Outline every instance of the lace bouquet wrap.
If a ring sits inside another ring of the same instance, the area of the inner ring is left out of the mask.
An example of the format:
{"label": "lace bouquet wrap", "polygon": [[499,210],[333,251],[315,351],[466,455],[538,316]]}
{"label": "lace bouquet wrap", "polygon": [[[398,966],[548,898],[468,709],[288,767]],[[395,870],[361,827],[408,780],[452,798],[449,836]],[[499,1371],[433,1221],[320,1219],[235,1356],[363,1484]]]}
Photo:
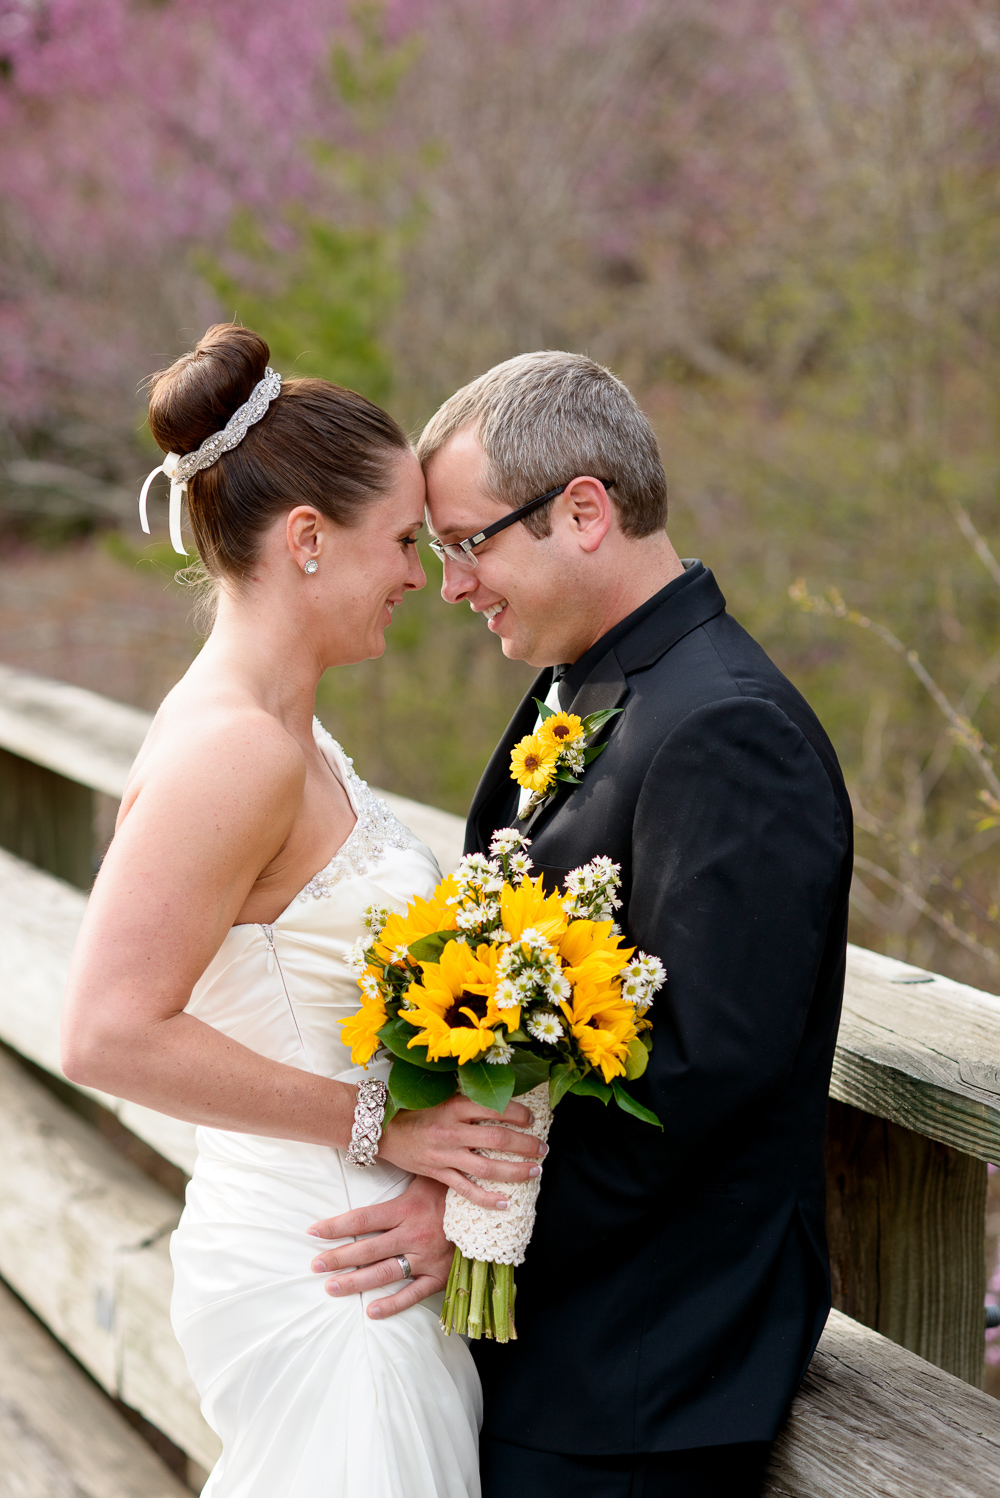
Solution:
{"label": "lace bouquet wrap", "polygon": [[[367,932],[351,952],[362,993],[361,1009],[341,1026],[355,1064],[366,1065],[379,1049],[392,1054],[386,1122],[398,1109],[420,1109],[440,1104],[459,1090],[476,1103],[501,1113],[515,1095],[533,1114],[528,1131],[545,1140],[554,1109],[567,1091],[615,1104],[656,1127],[660,1121],[628,1092],[625,1083],[643,1075],[651,1044],[650,1003],[666,977],[660,961],[626,946],[614,919],[621,868],[602,856],[568,874],[565,894],[546,894],[541,876],[532,880],[527,838],[511,827],[494,834],[489,857],[469,854],[426,900],[417,897],[402,915],[372,908],[366,914]],[[506,1342],[514,1337],[514,1268],[522,1262],[533,1228],[539,1180],[503,1186],[509,1205],[505,1211],[478,1207],[449,1189],[443,1226],[456,1247],[442,1311],[444,1330]],[[483,1156],[516,1159],[483,1149]]]}

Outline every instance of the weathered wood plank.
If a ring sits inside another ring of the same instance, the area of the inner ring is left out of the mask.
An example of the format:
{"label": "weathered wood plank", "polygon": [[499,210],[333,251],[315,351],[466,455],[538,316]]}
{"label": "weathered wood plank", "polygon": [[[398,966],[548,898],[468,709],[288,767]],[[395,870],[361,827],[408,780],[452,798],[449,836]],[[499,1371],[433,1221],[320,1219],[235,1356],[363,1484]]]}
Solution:
{"label": "weathered wood plank", "polygon": [[765,1493],[771,1498],[994,1498],[1000,1489],[1000,1403],[834,1310],[775,1451]]}
{"label": "weathered wood plank", "polygon": [[[3,953],[4,982],[0,985],[0,1040],[52,1074],[62,1076],[59,1061],[59,1018],[71,956],[86,905],[85,895],[0,849],[0,949]],[[190,1173],[196,1154],[193,1126],[130,1102],[120,1100],[92,1089],[81,1089],[118,1115],[124,1125],[185,1172]]]}
{"label": "weathered wood plank", "polygon": [[94,875],[94,793],[91,789],[21,757],[0,748],[0,845],[41,869],[66,880],[80,889],[90,890]]}
{"label": "weathered wood plank", "polygon": [[4,1162],[0,1177],[0,1274],[102,1385],[149,1420],[204,1466],[211,1466],[218,1452],[217,1441],[201,1417],[199,1403],[169,1322],[170,1272],[165,1243],[180,1214],[179,1203],[121,1156],[6,1055],[0,1054],[0,1137],[4,1142]]}
{"label": "weathered wood plank", "polygon": [[[132,764],[152,721],[151,715],[84,689],[0,664],[0,748],[92,789],[120,800]],[[464,836],[464,819],[396,794],[379,790],[394,811],[435,854],[444,873],[451,872],[461,855]]]}
{"label": "weathered wood plank", "polygon": [[84,785],[120,799],[129,769],[149,728],[150,715],[87,690],[0,664],[0,747]]}
{"label": "weathered wood plank", "polygon": [[1000,1163],[1000,998],[852,945],[849,949],[844,1006],[830,1091],[832,1097],[986,1161]]}
{"label": "weathered wood plank", "polygon": [[169,1323],[169,1304],[174,1279],[166,1235],[138,1253],[123,1256],[118,1288],[119,1332],[119,1396],[125,1403],[142,1412],[203,1468],[210,1470],[218,1458],[222,1445],[201,1415],[182,1354]]}
{"label": "weathered wood plank", "polygon": [[831,1099],[827,1143],[827,1218],[834,1306],[952,1374],[980,1388],[984,1371],[985,1223],[987,1164],[884,1120]]}
{"label": "weathered wood plank", "polygon": [[0,1133],[4,1148],[0,1185],[0,1273],[107,1390],[118,1392],[116,1312],[122,1258],[169,1232],[179,1218],[179,1203],[103,1142],[95,1131],[68,1110],[7,1055],[0,1055]]}
{"label": "weathered wood plank", "polygon": [[0,1493],[6,1498],[189,1498],[188,1490],[176,1479],[117,1410],[4,1286],[0,1286]]}

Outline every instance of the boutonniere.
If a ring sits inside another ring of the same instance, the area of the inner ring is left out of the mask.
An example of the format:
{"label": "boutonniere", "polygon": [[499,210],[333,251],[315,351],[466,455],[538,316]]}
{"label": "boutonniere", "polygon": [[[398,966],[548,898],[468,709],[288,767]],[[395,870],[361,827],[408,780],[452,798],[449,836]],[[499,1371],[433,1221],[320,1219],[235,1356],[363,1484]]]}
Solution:
{"label": "boutonniere", "polygon": [[578,785],[584,769],[603,752],[606,744],[594,745],[592,741],[603,726],[623,709],[615,708],[598,711],[582,717],[562,711],[557,712],[536,697],[541,720],[535,732],[521,739],[511,752],[511,776],[519,786],[531,792],[530,798],[519,814],[519,820],[527,817],[555,793],[559,782]]}

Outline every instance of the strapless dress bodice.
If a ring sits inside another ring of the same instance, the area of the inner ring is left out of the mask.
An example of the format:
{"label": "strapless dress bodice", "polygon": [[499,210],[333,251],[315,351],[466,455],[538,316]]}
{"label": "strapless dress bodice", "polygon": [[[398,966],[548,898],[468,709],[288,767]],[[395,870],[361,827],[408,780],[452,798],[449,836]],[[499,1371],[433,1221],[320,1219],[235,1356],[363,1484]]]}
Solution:
{"label": "strapless dress bodice", "polygon": [[234,925],[193,991],[186,1011],[251,1049],[274,1060],[336,1080],[354,1083],[364,1076],[385,1076],[389,1064],[386,1060],[370,1062],[367,1071],[354,1066],[340,1036],[341,1022],[355,1013],[361,1003],[357,977],[348,964],[347,952],[364,929],[364,914],[372,904],[402,911],[415,896],[427,896],[441,877],[434,856],[394,815],[355,772],[351,759],[319,724],[315,727],[317,741],[348,794],[357,822],[343,846],[271,924]]}

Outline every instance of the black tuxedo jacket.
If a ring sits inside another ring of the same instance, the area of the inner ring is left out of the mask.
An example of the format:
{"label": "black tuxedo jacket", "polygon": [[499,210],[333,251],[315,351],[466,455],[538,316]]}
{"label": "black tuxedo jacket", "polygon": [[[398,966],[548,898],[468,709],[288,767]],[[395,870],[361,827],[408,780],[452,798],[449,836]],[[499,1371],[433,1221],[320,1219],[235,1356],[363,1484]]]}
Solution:
{"label": "black tuxedo jacket", "polygon": [[[575,787],[565,787],[527,822],[533,861],[555,879],[600,853],[622,865],[622,922],[630,942],[661,958],[669,975],[650,1012],[654,1039],[648,1071],[631,1089],[663,1120],[663,1133],[594,1099],[567,1095],[556,1109],[532,1242],[518,1276],[517,1343],[471,1345],[485,1386],[485,1434],[535,1449],[597,1456],[773,1439],[812,1355],[831,1304],[825,1230],[824,1118],[843,987],[852,843],[851,808],[834,750],[806,701],[731,616],[711,572],[697,562],[597,644],[561,682],[563,705],[580,714],[615,705],[625,709],[606,728],[607,747]],[[545,669],[524,699],[484,774],[470,813],[466,851],[485,851],[495,827],[516,824],[516,791],[508,771],[511,746],[532,727],[553,673]]]}

